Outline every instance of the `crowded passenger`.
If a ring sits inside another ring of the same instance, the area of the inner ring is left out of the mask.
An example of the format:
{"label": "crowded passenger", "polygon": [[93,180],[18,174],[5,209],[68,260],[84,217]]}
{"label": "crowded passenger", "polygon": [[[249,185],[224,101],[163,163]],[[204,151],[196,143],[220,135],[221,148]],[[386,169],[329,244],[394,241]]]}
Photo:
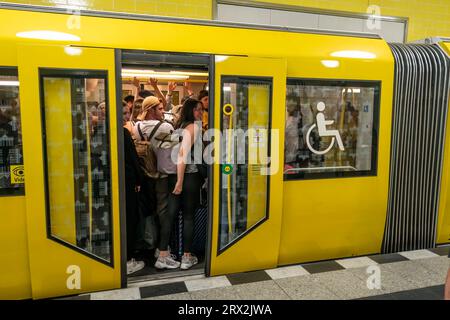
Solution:
{"label": "crowded passenger", "polygon": [[176,126],[178,128],[183,129],[183,137],[179,151],[176,174],[169,174],[169,190],[172,190],[169,199],[169,215],[176,215],[181,209],[183,214],[183,234],[184,256],[183,254],[180,269],[188,269],[198,263],[198,258],[191,253],[191,249],[194,236],[194,214],[200,203],[200,190],[202,181],[195,163],[190,163],[193,161],[188,161],[188,157],[195,154],[193,148],[197,139],[201,137],[202,128],[196,124],[201,123],[203,114],[203,106],[200,101],[193,99],[187,99],[182,107],[180,117]]}
{"label": "crowded passenger", "polygon": [[202,121],[202,125],[203,131],[209,130],[208,129],[208,121],[209,99],[209,94],[207,90],[201,90],[198,96],[198,100],[201,102],[203,109]]}
{"label": "crowded passenger", "polygon": [[[189,95],[183,98],[183,104],[172,105],[172,95],[177,86],[176,82],[169,82],[167,95],[164,100],[151,94],[144,99],[135,99],[133,107],[131,117],[124,107],[124,126],[134,139],[136,148],[140,150],[142,144],[148,143],[148,153],[137,151],[137,158],[143,173],[141,182],[130,179],[127,183],[127,220],[130,214],[131,225],[126,232],[135,231],[134,220],[132,215],[135,211],[134,205],[143,206],[134,200],[136,195],[140,190],[140,196],[153,199],[155,209],[145,208],[150,216],[154,210],[159,221],[158,240],[154,255],[156,260],[153,266],[157,269],[188,269],[198,263],[198,258],[192,254],[191,250],[194,234],[194,215],[200,203],[200,189],[203,180],[200,176],[196,165],[186,161],[193,151],[194,142],[199,138],[202,128],[193,123],[197,121],[202,122],[204,105],[200,101],[190,98],[194,95],[190,88],[186,86]],[[181,209],[183,217],[183,246],[184,252],[180,263],[170,250],[169,244],[177,215]],[[143,266],[132,254],[128,254],[129,270],[135,272]],[[157,86],[157,82],[154,78],[151,82],[156,92],[161,92]],[[208,101],[207,92],[203,92],[203,101],[207,107]],[[178,165],[172,158],[172,152],[178,153]],[[182,133],[181,137],[175,131],[175,127],[181,129]],[[138,240],[131,236],[126,239],[135,243]],[[127,250],[136,250],[131,243]],[[128,197],[133,202],[128,207]],[[139,85],[135,78],[134,85]],[[145,223],[144,220],[136,223]]]}
{"label": "crowded passenger", "polygon": [[149,174],[151,179],[154,184],[154,188],[156,195],[156,212],[158,216],[160,225],[159,240],[159,244],[156,252],[157,260],[154,266],[159,269],[172,269],[177,268],[181,265],[171,254],[168,247],[173,224],[174,222],[174,216],[169,213],[168,208],[169,194],[167,173],[176,173],[175,168],[170,156],[171,152],[170,147],[172,146],[170,142],[165,144],[156,139],[162,135],[169,135],[173,133],[174,129],[170,123],[164,121],[164,107],[162,103],[158,98],[152,96],[146,98],[143,102],[141,112],[138,117],[139,122],[133,128],[135,137],[139,140],[145,140],[150,142],[151,149],[155,156],[157,164],[153,171]]}
{"label": "crowded passenger", "polygon": [[[142,174],[139,164],[137,154],[132,137],[129,130],[125,127],[123,128],[124,136],[125,175],[126,210],[127,242],[127,274],[131,274],[143,269],[145,265],[143,261],[136,261],[136,248],[135,244],[137,243],[136,235],[138,234],[138,194],[141,188]],[[124,126],[129,122],[130,116],[130,110],[126,102],[123,106],[123,122]]]}
{"label": "crowded passenger", "polygon": [[124,102],[125,102],[127,107],[128,107],[130,114],[132,114],[133,108],[135,97],[133,95],[129,95],[124,98]]}

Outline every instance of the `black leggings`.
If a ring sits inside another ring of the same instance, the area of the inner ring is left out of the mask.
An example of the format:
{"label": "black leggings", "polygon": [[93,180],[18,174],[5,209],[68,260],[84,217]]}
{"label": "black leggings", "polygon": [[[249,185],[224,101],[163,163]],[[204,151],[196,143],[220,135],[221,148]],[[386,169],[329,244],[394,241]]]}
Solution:
{"label": "black leggings", "polygon": [[137,226],[138,226],[138,193],[136,193],[135,188],[136,184],[134,180],[126,180],[126,207],[127,245],[127,261],[134,257],[135,252]]}
{"label": "black leggings", "polygon": [[169,216],[176,217],[179,211],[182,210],[183,214],[183,220],[184,224],[183,231],[183,244],[184,252],[190,253],[192,245],[194,233],[194,214],[199,205],[200,197],[201,180],[198,173],[186,173],[184,176],[182,192],[179,196],[172,193],[177,181],[177,175],[169,175],[169,191],[170,191],[168,208]]}

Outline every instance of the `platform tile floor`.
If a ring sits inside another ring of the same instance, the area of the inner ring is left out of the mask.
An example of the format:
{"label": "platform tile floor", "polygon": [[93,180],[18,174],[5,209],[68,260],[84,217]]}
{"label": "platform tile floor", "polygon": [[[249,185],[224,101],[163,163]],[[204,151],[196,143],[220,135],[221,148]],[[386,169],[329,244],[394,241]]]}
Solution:
{"label": "platform tile floor", "polygon": [[[87,300],[162,300],[297,300],[337,300],[358,299],[409,300],[439,300],[444,298],[444,284],[450,265],[450,260],[448,256],[450,245],[431,249],[326,261],[283,267],[267,270],[242,273],[208,278],[202,275],[191,276],[130,284],[128,288],[94,293],[70,297],[64,299]],[[380,288],[372,288],[377,283],[371,275],[377,269],[380,275]]]}

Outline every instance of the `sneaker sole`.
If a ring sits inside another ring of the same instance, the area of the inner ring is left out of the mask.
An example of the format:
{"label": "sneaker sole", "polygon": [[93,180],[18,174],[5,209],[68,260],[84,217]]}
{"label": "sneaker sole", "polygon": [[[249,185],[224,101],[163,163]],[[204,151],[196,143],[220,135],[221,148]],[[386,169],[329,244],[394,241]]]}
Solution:
{"label": "sneaker sole", "polygon": [[194,263],[196,264],[193,264],[189,266],[190,265],[181,264],[180,269],[185,270],[186,270],[191,268],[195,265],[199,263]]}
{"label": "sneaker sole", "polygon": [[158,269],[176,269],[180,267],[178,266],[172,266],[164,265],[157,263],[155,263],[154,267]]}

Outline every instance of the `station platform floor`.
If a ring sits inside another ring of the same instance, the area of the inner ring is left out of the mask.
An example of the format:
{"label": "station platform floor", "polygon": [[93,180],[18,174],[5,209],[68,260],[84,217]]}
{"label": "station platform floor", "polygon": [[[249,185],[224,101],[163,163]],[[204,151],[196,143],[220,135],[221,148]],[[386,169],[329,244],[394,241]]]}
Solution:
{"label": "station platform floor", "polygon": [[[208,278],[203,275],[195,275],[148,282],[129,283],[128,288],[94,293],[65,298],[79,300],[221,300],[337,300],[360,299],[403,300],[442,300],[444,296],[444,285],[450,265],[449,253],[450,245],[437,248],[335,260],[289,266],[272,269],[213,277]],[[380,275],[379,282],[372,280],[371,274],[377,267]]]}

